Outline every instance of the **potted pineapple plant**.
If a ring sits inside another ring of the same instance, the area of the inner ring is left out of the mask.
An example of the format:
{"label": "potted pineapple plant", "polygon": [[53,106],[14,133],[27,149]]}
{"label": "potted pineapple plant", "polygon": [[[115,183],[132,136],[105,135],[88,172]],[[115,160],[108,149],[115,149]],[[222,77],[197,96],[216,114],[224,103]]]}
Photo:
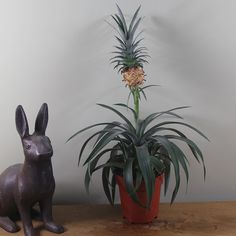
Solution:
{"label": "potted pineapple plant", "polygon": [[[141,119],[139,105],[142,96],[146,99],[146,89],[152,85],[145,85],[145,78],[144,65],[147,61],[148,56],[146,48],[141,45],[142,41],[139,37],[137,30],[141,21],[139,16],[140,6],[135,12],[129,24],[127,22],[119,6],[117,6],[118,13],[111,16],[116,26],[117,35],[115,35],[117,42],[117,46],[111,61],[114,66],[123,77],[123,81],[129,90],[129,94],[133,99],[133,106],[123,103],[118,103],[113,106],[102,104],[97,104],[101,107],[115,113],[120,119],[116,121],[108,121],[101,123],[94,124],[80,130],[70,137],[68,141],[81,133],[93,128],[100,127],[100,129],[95,131],[83,144],[79,156],[79,163],[89,142],[94,141],[94,146],[90,151],[83,164],[86,168],[85,181],[85,185],[87,192],[89,189],[89,185],[94,172],[102,169],[102,180],[103,188],[107,198],[111,204],[114,204],[116,185],[119,186],[122,209],[124,218],[133,223],[144,223],[151,222],[158,214],[161,184],[164,180],[164,193],[168,191],[170,176],[173,173],[175,177],[175,184],[170,203],[174,202],[180,186],[180,171],[182,169],[188,182],[189,174],[189,162],[188,158],[182,149],[175,141],[180,141],[186,144],[189,148],[195,160],[202,164],[204,179],[206,170],[202,153],[196,143],[190,139],[181,131],[177,128],[178,126],[185,127],[197,133],[204,138],[208,140],[206,136],[200,131],[194,127],[182,121],[182,117],[175,112],[188,107],[185,106],[179,107],[159,112],[153,113]],[[129,120],[119,109],[125,109],[133,114],[133,120]],[[173,120],[158,120],[165,115],[170,116]],[[108,155],[108,159],[103,157]]]}

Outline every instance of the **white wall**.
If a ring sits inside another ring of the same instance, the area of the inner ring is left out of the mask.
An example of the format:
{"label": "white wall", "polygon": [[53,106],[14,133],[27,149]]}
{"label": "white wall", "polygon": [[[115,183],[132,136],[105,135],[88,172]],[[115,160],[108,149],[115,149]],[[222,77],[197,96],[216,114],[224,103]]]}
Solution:
{"label": "white wall", "polygon": [[[151,0],[147,1],[107,0],[94,1],[90,0],[33,0],[0,0],[0,102],[1,112],[0,121],[1,139],[0,172],[13,163],[24,161],[19,137],[15,129],[14,114],[17,105],[22,103],[28,116],[31,130],[34,126],[34,120],[40,106],[44,102],[49,103],[50,120],[47,134],[52,139],[54,150],[53,164],[57,186],[55,201],[60,203],[75,202],[106,202],[99,178],[94,178],[90,196],[86,196],[83,185],[83,169],[77,167],[77,155],[83,141],[91,132],[82,135],[66,145],[65,140],[78,129],[99,121],[110,121],[117,117],[112,114],[104,111],[95,105],[98,102],[109,104],[125,101],[128,91],[121,82],[121,78],[109,64],[110,53],[114,44],[113,31],[105,21],[110,19],[109,15],[116,12],[115,1],[130,16],[138,6],[142,5],[141,14],[145,16],[143,23],[145,42],[151,55],[150,64],[146,66],[147,84],[161,84],[160,88],[150,89],[148,102],[141,105],[143,114],[188,104],[193,107],[181,113],[187,121],[205,132],[211,140],[209,144],[196,135],[192,135],[203,151],[205,156],[207,168],[207,179],[204,184],[201,167],[192,162],[190,184],[186,196],[184,182],[178,197],[178,201],[232,200],[236,198],[235,172],[236,160],[235,150],[236,132],[236,114],[235,103],[236,81],[236,28],[235,1],[211,0]],[[169,196],[161,199],[168,202]]]}

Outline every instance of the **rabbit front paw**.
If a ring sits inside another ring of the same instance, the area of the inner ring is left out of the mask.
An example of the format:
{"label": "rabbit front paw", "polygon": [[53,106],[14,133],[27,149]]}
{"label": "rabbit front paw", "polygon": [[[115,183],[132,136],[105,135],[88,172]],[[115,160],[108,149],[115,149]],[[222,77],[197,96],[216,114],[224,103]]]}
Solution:
{"label": "rabbit front paw", "polygon": [[64,232],[65,231],[64,227],[60,225],[53,222],[46,222],[45,225],[45,227],[48,231],[59,234]]}
{"label": "rabbit front paw", "polygon": [[34,229],[32,228],[34,227],[27,227],[29,228],[25,228],[25,236],[36,236],[36,233]]}

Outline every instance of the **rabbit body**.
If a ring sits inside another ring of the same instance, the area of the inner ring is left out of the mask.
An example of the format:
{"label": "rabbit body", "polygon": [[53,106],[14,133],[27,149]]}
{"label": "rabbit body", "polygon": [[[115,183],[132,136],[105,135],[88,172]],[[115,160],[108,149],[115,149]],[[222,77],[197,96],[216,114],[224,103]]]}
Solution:
{"label": "rabbit body", "polygon": [[28,131],[28,122],[22,107],[18,106],[16,110],[16,127],[21,139],[25,156],[25,160],[23,164],[18,164],[8,167],[0,176],[0,227],[9,232],[17,232],[20,228],[11,219],[14,215],[19,214],[23,224],[24,232],[26,236],[35,236],[35,231],[33,228],[31,216],[31,208],[37,203],[39,203],[43,222],[47,229],[55,233],[60,233],[64,232],[64,228],[53,221],[52,214],[52,199],[55,188],[55,182],[52,168],[51,159],[53,152],[50,139],[45,135],[48,119],[48,111],[47,104],[43,104],[37,116],[35,127],[35,131],[31,136]]}
{"label": "rabbit body", "polygon": [[[32,206],[39,202],[46,197],[54,192],[55,188],[55,183],[54,178],[52,172],[52,166],[48,163],[41,163],[41,169],[47,169],[44,172],[38,171],[38,166],[35,168],[29,167],[31,168],[27,171],[27,175],[26,177],[23,171],[24,169],[24,164],[16,164],[7,168],[0,176],[0,216],[14,216],[18,211],[17,206],[17,202],[19,199],[23,199],[28,202]],[[38,185],[36,187],[35,183],[37,181]]]}

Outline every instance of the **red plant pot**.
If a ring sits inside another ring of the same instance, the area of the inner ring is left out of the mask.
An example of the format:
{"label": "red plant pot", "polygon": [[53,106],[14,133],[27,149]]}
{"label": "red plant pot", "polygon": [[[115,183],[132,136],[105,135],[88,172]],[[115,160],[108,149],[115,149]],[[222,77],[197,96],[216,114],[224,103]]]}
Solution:
{"label": "red plant pot", "polygon": [[[116,175],[116,181],[119,187],[120,196],[122,211],[123,217],[131,223],[149,223],[153,221],[154,219],[158,217],[159,210],[160,196],[161,187],[163,180],[163,176],[159,176],[156,178],[155,185],[155,189],[153,195],[151,204],[150,209],[144,208],[140,206],[131,199],[125,188],[125,183],[124,185],[123,177],[121,176]],[[137,190],[137,195],[140,201],[143,205],[146,205],[147,199],[147,197],[144,183],[142,183],[138,191]]]}

